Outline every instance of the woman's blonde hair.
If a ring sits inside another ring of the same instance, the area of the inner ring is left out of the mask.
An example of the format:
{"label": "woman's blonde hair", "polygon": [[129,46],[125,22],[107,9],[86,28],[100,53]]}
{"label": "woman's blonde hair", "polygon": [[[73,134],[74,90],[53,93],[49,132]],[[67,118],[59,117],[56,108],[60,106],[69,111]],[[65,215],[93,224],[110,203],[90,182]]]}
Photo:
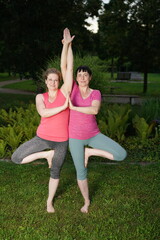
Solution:
{"label": "woman's blonde hair", "polygon": [[46,80],[49,74],[53,74],[51,73],[57,74],[57,75],[59,79],[59,83],[62,79],[62,75],[60,71],[54,68],[50,68],[46,70],[43,74],[43,79]]}

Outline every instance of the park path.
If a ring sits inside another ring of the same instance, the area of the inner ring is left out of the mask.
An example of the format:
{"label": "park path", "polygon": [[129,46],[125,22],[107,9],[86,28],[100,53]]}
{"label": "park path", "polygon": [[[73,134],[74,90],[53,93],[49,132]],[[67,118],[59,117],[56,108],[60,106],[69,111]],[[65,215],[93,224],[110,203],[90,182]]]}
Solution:
{"label": "park path", "polygon": [[[0,93],[8,93],[15,94],[32,95],[36,95],[36,93],[34,92],[27,91],[15,89],[3,88],[1,87],[4,86],[5,86],[12,83],[23,82],[28,80],[22,80],[16,79],[18,80],[12,80],[0,82]],[[103,95],[102,93],[102,99],[104,102],[117,103],[121,103],[125,104],[130,103],[130,99],[129,94],[126,98],[125,94],[123,98],[120,94],[119,96],[117,95]],[[142,102],[142,100],[139,96],[138,98],[134,98],[134,103],[132,104],[141,104]]]}
{"label": "park path", "polygon": [[5,86],[9,84],[21,82],[28,81],[26,80],[22,80],[16,79],[18,80],[14,80],[4,81],[0,82],[0,93],[7,93],[16,94],[31,95],[35,95],[36,93],[28,91],[15,89],[3,88],[1,87],[4,86]]}

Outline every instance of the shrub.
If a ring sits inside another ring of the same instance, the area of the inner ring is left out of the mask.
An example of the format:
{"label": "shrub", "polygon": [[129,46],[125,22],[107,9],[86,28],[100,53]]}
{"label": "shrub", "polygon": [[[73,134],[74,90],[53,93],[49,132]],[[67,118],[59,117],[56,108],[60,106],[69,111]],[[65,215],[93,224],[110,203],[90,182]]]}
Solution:
{"label": "shrub", "polygon": [[158,139],[152,138],[150,138],[146,139],[143,143],[139,137],[135,137],[131,136],[133,137],[127,137],[127,140],[124,142],[123,143],[125,149],[127,150],[129,160],[130,159],[132,159],[133,162],[138,162],[136,161],[145,162],[159,162],[160,160],[160,142]]}
{"label": "shrub", "polygon": [[154,120],[159,119],[160,119],[160,98],[150,98],[148,99],[147,99],[143,102],[141,107],[138,112],[138,115],[146,120],[147,123],[149,123]]}
{"label": "shrub", "polygon": [[6,142],[4,140],[0,139],[0,155],[1,159],[3,157],[5,157],[6,149]]}
{"label": "shrub", "polygon": [[125,138],[125,136],[126,130],[129,124],[128,120],[129,118],[129,114],[131,111],[130,106],[128,105],[122,105],[114,104],[112,107],[112,108],[106,110],[106,120],[102,119],[103,120],[99,120],[99,126],[102,132],[106,133],[108,136],[119,141],[123,141]]}
{"label": "shrub", "polygon": [[[92,80],[90,83],[90,87],[95,89],[99,89],[100,91],[104,92],[104,85],[107,89],[108,80],[107,82],[105,75],[103,74],[101,64],[102,66],[102,60],[95,56],[87,56],[81,57],[78,55],[77,54],[74,58],[74,73],[78,66],[82,65],[86,65],[90,67],[93,73]],[[56,58],[49,60],[47,64],[46,68],[50,68],[52,67],[56,68],[60,70],[60,59],[61,58],[57,57]],[[45,88],[45,86],[44,81],[43,81],[41,76],[39,76],[39,83],[38,83],[44,90]]]}
{"label": "shrub", "polygon": [[8,113],[5,109],[1,109],[0,114],[0,126],[1,124],[0,131],[0,143],[1,141],[0,156],[1,158],[5,156],[5,155],[9,155],[10,156],[17,147],[22,143],[34,137],[36,132],[36,130],[40,120],[40,117],[37,112],[34,104],[28,104],[28,109],[24,109],[21,107],[14,109],[16,110],[10,109],[9,109]]}
{"label": "shrub", "polygon": [[133,121],[133,125],[136,130],[136,132],[140,138],[143,143],[147,138],[149,138],[150,137],[153,131],[153,129],[155,125],[155,124],[153,121],[151,124],[147,124],[146,120],[145,119],[140,117],[137,115],[133,118],[132,123]]}

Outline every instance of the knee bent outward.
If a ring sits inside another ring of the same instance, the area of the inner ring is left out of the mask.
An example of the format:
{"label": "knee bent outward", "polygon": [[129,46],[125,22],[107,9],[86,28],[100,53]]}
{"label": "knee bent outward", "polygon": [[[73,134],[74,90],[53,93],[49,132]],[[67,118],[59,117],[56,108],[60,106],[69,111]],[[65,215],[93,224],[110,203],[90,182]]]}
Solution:
{"label": "knee bent outward", "polygon": [[24,158],[21,158],[20,154],[17,154],[16,151],[12,154],[11,159],[11,161],[17,164],[21,164],[21,163],[23,159]]}
{"label": "knee bent outward", "polygon": [[127,157],[127,153],[125,149],[121,150],[119,153],[115,154],[114,155],[114,160],[118,161],[122,161]]}

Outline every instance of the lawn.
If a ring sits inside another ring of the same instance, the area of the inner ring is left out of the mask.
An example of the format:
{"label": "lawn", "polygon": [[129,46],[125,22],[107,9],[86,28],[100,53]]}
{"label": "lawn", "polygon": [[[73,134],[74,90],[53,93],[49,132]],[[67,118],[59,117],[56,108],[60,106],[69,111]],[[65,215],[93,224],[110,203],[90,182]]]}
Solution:
{"label": "lawn", "polygon": [[5,88],[13,89],[24,90],[34,92],[36,92],[37,88],[34,81],[32,80],[27,80],[22,82],[20,81],[16,83],[8,84],[2,87]]}
{"label": "lawn", "polygon": [[55,199],[55,205],[56,213],[49,215],[46,211],[46,202],[48,187],[49,171],[44,160],[39,161],[40,164],[33,163],[25,165],[16,165],[10,162],[0,162],[1,196],[1,224],[0,239],[7,240],[32,240],[107,240],[156,240],[160,239],[160,230],[159,226],[160,214],[159,201],[160,203],[159,192],[159,180],[160,164],[158,163],[148,165],[130,164],[128,160],[117,164],[108,165],[104,162],[99,162],[97,158],[92,159],[89,164],[89,182],[91,201],[90,212],[87,214],[82,214],[79,210],[83,203],[81,195],[77,187],[74,168],[69,155],[61,171],[61,181]]}
{"label": "lawn", "polygon": [[[114,89],[114,94],[125,94],[138,95],[143,96],[143,82],[136,80],[138,81],[132,82],[113,82],[110,80],[109,86],[116,87],[115,91]],[[144,95],[146,96],[159,97],[160,89],[160,74],[149,73],[148,76],[148,86],[147,93]],[[106,89],[107,93],[110,93],[110,89]],[[108,78],[109,78],[108,74],[107,77]]]}
{"label": "lawn", "polygon": [[[104,79],[108,82],[105,88],[105,81],[103,84],[104,86],[102,94],[110,94],[110,88],[108,88],[108,86],[116,87],[118,88],[114,90],[114,94],[124,94],[139,95],[143,96],[143,83],[139,81],[135,82],[137,83],[125,82],[111,82],[110,79],[110,74],[108,73],[104,73]],[[159,97],[160,89],[160,74],[156,74],[150,73],[148,76],[148,90],[146,96],[150,96]],[[34,81],[30,80],[26,80],[28,81],[23,82],[8,84],[10,85],[3,86],[3,88],[7,88],[24,90],[36,92],[36,87]]]}

